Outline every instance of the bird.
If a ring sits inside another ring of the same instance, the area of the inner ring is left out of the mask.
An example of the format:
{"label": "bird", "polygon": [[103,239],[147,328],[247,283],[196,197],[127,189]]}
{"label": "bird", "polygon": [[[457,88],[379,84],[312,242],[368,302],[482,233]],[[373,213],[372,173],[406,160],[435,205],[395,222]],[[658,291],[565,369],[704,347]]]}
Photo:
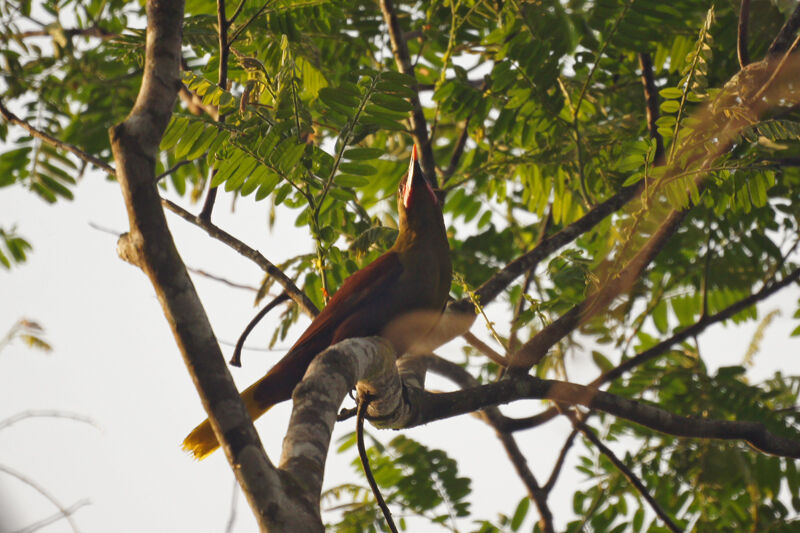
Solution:
{"label": "bird", "polygon": [[[388,339],[399,356],[403,354],[418,340],[434,329],[447,301],[452,279],[452,271],[446,227],[443,218],[441,201],[428,178],[423,173],[417,158],[417,148],[413,145],[408,171],[398,186],[398,234],[391,248],[367,266],[348,277],[284,357],[260,379],[240,394],[253,421],[277,404],[290,399],[295,386],[300,382],[314,357],[329,347],[345,339],[378,335]],[[183,442],[183,448],[199,460],[214,452],[219,445],[209,422],[205,420],[192,431]]]}

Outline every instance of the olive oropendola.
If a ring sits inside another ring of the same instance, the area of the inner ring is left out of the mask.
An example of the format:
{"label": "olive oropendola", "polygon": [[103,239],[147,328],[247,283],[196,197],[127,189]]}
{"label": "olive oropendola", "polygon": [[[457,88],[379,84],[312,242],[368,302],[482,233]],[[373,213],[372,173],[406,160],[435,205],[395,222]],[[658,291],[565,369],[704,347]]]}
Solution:
{"label": "olive oropendola", "polygon": [[[391,341],[398,355],[402,355],[412,343],[432,330],[445,306],[451,283],[452,273],[447,236],[440,203],[428,179],[422,174],[414,145],[408,172],[400,184],[398,194],[399,231],[395,243],[388,251],[366,267],[356,272],[347,279],[284,357],[261,379],[240,393],[253,421],[277,403],[290,399],[295,386],[300,382],[313,358],[328,347],[344,339],[380,335]],[[200,460],[219,447],[208,419],[194,429],[184,441],[183,447]]]}

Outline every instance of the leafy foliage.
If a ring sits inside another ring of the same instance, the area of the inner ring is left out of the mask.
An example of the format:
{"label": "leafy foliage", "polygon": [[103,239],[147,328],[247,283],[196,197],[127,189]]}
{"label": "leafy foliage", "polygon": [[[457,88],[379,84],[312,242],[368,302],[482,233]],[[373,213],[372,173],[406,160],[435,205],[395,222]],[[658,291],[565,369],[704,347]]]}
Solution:
{"label": "leafy foliage", "polygon": [[[404,436],[397,436],[385,447],[376,440],[376,445],[368,449],[367,453],[376,482],[385,493],[384,498],[388,504],[398,508],[400,517],[407,514],[425,517],[433,523],[455,529],[454,519],[469,516],[469,504],[466,499],[470,492],[470,479],[459,477],[456,462],[442,450],[432,449]],[[359,531],[383,531],[383,517],[372,501],[372,494],[369,488],[348,484],[329,489],[322,497],[337,501],[348,495],[353,500],[343,507],[343,515],[341,521],[330,526],[331,530],[340,532]],[[344,438],[339,448],[340,452],[351,448],[355,443],[355,433]],[[360,461],[357,457],[353,463],[354,470],[364,475]]]}

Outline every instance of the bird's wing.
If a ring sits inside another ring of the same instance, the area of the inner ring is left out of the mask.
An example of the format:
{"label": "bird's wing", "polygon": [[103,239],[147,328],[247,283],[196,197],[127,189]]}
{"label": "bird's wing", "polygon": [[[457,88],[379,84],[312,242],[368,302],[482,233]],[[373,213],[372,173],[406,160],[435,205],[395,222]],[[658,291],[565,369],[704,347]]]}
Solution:
{"label": "bird's wing", "polygon": [[[374,302],[379,303],[389,287],[396,282],[403,272],[403,267],[398,254],[392,251],[381,256],[366,267],[348,277],[323,310],[293,346],[292,351],[299,349],[306,344],[317,344],[312,341],[316,337],[324,337],[328,340],[322,348],[326,347],[333,339],[333,334],[341,323]],[[365,331],[364,335],[373,334]]]}
{"label": "bird's wing", "polygon": [[[384,320],[379,309],[383,300],[381,296],[402,275],[403,267],[396,252],[388,252],[348,278],[285,356],[258,382],[249,388],[247,393],[253,394],[254,404],[263,410],[275,403],[289,399],[295,386],[302,378],[314,357],[334,342],[348,337],[378,334]],[[345,330],[349,333],[342,336]]]}

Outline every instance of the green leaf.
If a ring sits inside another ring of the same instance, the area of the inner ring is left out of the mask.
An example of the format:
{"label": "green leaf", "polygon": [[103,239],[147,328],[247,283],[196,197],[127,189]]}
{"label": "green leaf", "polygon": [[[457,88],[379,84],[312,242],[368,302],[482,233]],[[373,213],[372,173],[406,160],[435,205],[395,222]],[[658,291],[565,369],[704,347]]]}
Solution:
{"label": "green leaf", "polygon": [[604,355],[598,351],[594,350],[592,352],[592,358],[594,362],[601,372],[607,372],[611,370],[614,366],[608,358]]}
{"label": "green leaf", "polygon": [[530,498],[525,497],[520,500],[517,506],[512,517],[510,524],[512,531],[517,531],[522,524],[528,512],[530,504]]}
{"label": "green leaf", "polygon": [[667,114],[674,113],[678,112],[680,108],[680,102],[673,100],[666,100],[661,103],[660,108],[662,112]]}
{"label": "green leaf", "polygon": [[395,96],[377,93],[376,93],[371,96],[370,100],[380,106],[394,111],[403,113],[411,111],[413,108],[412,104],[401,98]]}
{"label": "green leaf", "polygon": [[335,109],[342,109],[355,111],[359,104],[359,100],[346,91],[339,88],[324,87],[319,92],[319,98],[327,105],[331,106]]}
{"label": "green leaf", "polygon": [[334,179],[334,182],[341,187],[361,187],[369,184],[369,179],[365,177],[356,175],[342,174],[337,174]]}
{"label": "green leaf", "polygon": [[384,150],[377,148],[360,148],[352,148],[345,151],[343,155],[345,159],[358,161],[359,160],[368,160],[375,159],[384,154]]}
{"label": "green leaf", "polygon": [[415,87],[417,83],[416,79],[412,76],[407,75],[402,73],[391,71],[385,71],[380,73],[381,78],[386,81],[408,87]]}
{"label": "green leaf", "polygon": [[357,175],[362,176],[369,176],[374,175],[377,171],[375,167],[362,163],[356,163],[344,162],[339,165],[339,167],[343,172]]}
{"label": "green leaf", "polygon": [[659,94],[662,98],[670,100],[671,99],[680,99],[683,95],[683,90],[679,88],[673,87],[667,87],[659,91]]}

